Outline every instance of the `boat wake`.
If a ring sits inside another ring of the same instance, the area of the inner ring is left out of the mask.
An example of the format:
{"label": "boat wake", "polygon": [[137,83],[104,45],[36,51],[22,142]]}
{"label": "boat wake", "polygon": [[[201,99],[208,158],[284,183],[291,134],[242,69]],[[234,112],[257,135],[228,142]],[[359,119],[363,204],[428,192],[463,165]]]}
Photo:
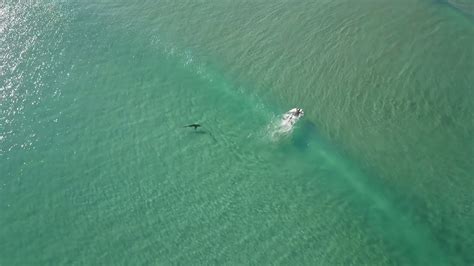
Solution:
{"label": "boat wake", "polygon": [[271,140],[276,141],[287,136],[291,134],[296,123],[304,114],[303,110],[299,108],[293,108],[270,123],[267,130]]}

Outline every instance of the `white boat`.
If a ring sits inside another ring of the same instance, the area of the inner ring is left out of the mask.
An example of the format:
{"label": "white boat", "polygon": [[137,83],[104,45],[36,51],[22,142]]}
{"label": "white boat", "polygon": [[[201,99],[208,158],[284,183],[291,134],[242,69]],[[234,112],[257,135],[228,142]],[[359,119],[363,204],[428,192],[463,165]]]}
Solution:
{"label": "white boat", "polygon": [[269,126],[268,129],[272,140],[276,141],[282,137],[289,135],[292,131],[296,122],[302,117],[304,116],[304,111],[300,108],[293,108],[285,113],[281,116],[280,116],[278,120],[274,120]]}
{"label": "white boat", "polygon": [[293,108],[284,114],[281,122],[282,126],[288,126],[292,127],[300,118],[304,116],[304,111],[300,108]]}

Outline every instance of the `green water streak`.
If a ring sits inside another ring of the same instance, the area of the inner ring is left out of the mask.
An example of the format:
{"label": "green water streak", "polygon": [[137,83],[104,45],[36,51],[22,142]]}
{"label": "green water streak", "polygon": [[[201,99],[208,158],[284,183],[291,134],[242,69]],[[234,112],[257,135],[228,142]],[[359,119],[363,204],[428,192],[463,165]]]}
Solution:
{"label": "green water streak", "polygon": [[[33,264],[257,264],[320,265],[464,265],[472,262],[472,199],[470,122],[472,69],[471,24],[452,10],[422,1],[396,3],[364,1],[355,6],[345,1],[287,2],[131,2],[102,1],[91,3],[43,2],[11,3],[0,9],[7,17],[0,25],[7,33],[2,36],[1,87],[0,239],[0,265]],[[282,113],[295,106],[302,106],[307,114],[291,135],[273,141],[268,128]],[[202,123],[202,131],[183,128],[187,123]]]}

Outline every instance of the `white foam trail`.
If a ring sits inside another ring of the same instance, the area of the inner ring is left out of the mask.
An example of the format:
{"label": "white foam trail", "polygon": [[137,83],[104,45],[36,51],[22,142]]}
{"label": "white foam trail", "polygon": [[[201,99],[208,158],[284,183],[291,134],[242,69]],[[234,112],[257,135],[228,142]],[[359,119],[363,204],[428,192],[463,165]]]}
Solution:
{"label": "white foam trail", "polygon": [[268,125],[267,130],[269,136],[272,141],[277,141],[282,138],[290,135],[293,130],[296,123],[301,117],[304,114],[298,115],[300,116],[296,116],[291,112],[295,109],[293,109],[288,112],[280,116],[273,119],[272,118],[272,122]]}
{"label": "white foam trail", "polygon": [[286,124],[282,121],[281,117],[277,117],[279,118],[274,118],[267,128],[268,135],[272,141],[277,141],[283,137],[284,137],[290,134],[293,126],[290,124]]}

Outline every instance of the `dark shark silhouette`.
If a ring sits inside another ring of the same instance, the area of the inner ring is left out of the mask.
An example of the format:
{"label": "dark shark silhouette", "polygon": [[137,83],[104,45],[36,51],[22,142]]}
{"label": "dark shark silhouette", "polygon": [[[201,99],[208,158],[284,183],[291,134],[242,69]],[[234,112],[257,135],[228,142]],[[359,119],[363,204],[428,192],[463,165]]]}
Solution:
{"label": "dark shark silhouette", "polygon": [[[216,141],[217,143],[217,140],[212,133],[204,128],[202,125],[194,123],[195,124],[192,124],[184,126],[185,128],[189,127],[190,128],[194,128],[195,132],[194,130],[195,133],[203,134],[207,134],[211,136],[215,143]],[[195,131],[200,127],[205,129],[202,132],[201,130],[199,131]]]}
{"label": "dark shark silhouette", "polygon": [[195,131],[198,127],[202,127],[201,126],[200,124],[189,124],[191,125],[187,125],[183,127],[191,127],[195,129]]}

